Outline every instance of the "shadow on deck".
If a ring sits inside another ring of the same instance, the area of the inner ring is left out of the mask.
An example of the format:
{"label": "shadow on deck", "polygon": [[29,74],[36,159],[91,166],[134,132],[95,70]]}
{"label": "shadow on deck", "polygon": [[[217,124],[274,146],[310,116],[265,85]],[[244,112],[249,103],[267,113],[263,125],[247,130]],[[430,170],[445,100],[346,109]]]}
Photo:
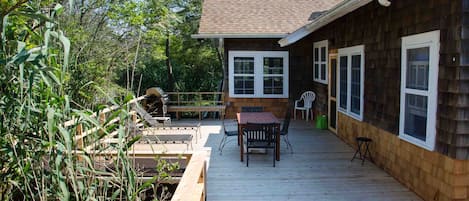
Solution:
{"label": "shadow on deck", "polygon": [[283,140],[281,146],[281,160],[276,163],[277,167],[272,167],[271,155],[273,153],[253,155],[250,160],[250,166],[246,167],[245,162],[240,162],[239,149],[235,139],[226,145],[221,156],[218,151],[218,144],[222,138],[221,129],[221,121],[202,121],[202,141],[195,149],[211,147],[212,151],[207,172],[207,200],[211,201],[222,200],[343,200],[421,200],[418,196],[398,182],[392,177],[368,161],[362,166],[360,161],[349,162],[355,151],[330,132],[316,129],[304,121],[292,121],[289,131],[290,138],[294,151],[293,155],[288,151]]}

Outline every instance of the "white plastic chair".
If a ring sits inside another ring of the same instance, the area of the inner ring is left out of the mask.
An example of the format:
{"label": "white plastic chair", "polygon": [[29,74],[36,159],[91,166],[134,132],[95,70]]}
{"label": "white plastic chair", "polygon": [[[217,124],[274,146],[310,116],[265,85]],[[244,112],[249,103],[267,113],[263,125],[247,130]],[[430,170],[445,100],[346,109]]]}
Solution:
{"label": "white plastic chair", "polygon": [[[300,99],[295,101],[294,119],[296,119],[296,112],[297,110],[301,110],[302,112],[302,117],[304,118],[305,112],[306,110],[306,121],[310,120],[309,119],[310,113],[311,115],[311,119],[313,119],[312,107],[312,103],[315,101],[316,95],[314,92],[310,91],[307,91],[302,94]],[[298,103],[303,102],[303,104],[302,106]]]}

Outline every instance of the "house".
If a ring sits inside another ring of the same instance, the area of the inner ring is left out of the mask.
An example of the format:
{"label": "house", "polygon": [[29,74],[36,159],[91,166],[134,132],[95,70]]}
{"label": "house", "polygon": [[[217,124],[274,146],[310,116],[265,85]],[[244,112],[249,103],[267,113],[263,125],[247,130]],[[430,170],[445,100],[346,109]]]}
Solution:
{"label": "house", "polygon": [[[265,110],[270,111],[279,117],[284,115],[289,98],[298,97],[301,90],[305,90],[311,81],[304,80],[302,75],[298,80],[289,75],[291,72],[292,58],[289,54],[289,48],[281,48],[277,41],[309,22],[309,17],[317,15],[331,8],[341,0],[246,0],[231,1],[227,0],[204,0],[202,15],[199,28],[199,33],[192,37],[199,38],[212,38],[219,39],[223,49],[225,73],[225,88],[227,105],[226,112],[227,117],[233,118],[242,106],[262,106]],[[263,63],[270,65],[268,72],[264,74]]]}
{"label": "house", "polygon": [[249,105],[262,106],[281,118],[288,99],[296,99],[303,91],[311,90],[317,93],[314,109],[316,114],[326,114],[329,118],[329,128],[347,143],[355,146],[355,136],[366,136],[373,139],[372,152],[376,164],[426,200],[469,200],[469,0],[397,0],[291,1],[277,1],[245,0],[234,2],[226,0],[205,0],[199,32],[195,37],[220,39],[223,43],[227,78],[227,99],[231,104],[227,110],[228,116],[238,112],[240,106]]}

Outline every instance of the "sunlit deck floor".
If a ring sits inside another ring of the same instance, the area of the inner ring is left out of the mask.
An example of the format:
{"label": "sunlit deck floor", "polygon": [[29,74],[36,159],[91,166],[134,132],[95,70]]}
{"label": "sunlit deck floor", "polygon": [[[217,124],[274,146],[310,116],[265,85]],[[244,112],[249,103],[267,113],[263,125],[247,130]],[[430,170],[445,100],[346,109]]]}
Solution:
{"label": "sunlit deck floor", "polygon": [[276,168],[272,167],[272,153],[253,155],[250,159],[250,164],[247,168],[245,161],[240,163],[239,150],[235,139],[228,143],[225,147],[221,156],[218,151],[218,145],[223,135],[221,131],[221,121],[202,121],[202,137],[194,146],[194,150],[211,148],[212,152],[210,156],[207,181],[207,200],[211,201],[224,200],[241,200],[245,201],[260,200],[274,201],[295,200],[307,201],[312,200],[354,200],[358,201],[367,200],[394,200],[398,201],[409,200],[421,200],[417,195],[405,187],[392,177],[368,161],[362,166],[360,161],[349,162],[355,151],[330,132],[316,129],[305,121],[297,120],[290,123],[289,135],[294,151],[293,155],[286,149],[283,140],[281,146],[281,160],[276,162]]}

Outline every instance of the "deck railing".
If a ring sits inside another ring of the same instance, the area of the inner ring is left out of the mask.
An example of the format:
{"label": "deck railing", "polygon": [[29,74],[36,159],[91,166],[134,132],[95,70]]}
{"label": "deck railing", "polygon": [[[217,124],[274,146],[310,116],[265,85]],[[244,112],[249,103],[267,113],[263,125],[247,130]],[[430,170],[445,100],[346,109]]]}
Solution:
{"label": "deck railing", "polygon": [[168,92],[169,98],[169,104],[171,105],[184,106],[202,106],[223,105],[224,103],[224,93],[222,92]]}
{"label": "deck railing", "polygon": [[207,155],[206,152],[197,152],[192,155],[190,160],[183,176],[180,181],[176,190],[172,198],[172,201],[196,201],[194,200],[202,201],[206,201],[206,159]]}
{"label": "deck railing", "polygon": [[[160,158],[166,158],[170,157],[182,159],[185,159],[187,166],[180,180],[177,188],[172,200],[205,200],[206,192],[206,161],[207,153],[206,151],[202,151],[190,153],[186,152],[184,153],[166,152],[164,153],[151,150],[132,150],[134,149],[128,151],[128,156],[135,159],[138,158],[154,158],[157,156]],[[80,155],[85,154],[98,158],[105,156],[106,157],[112,157],[117,156],[118,152],[111,150],[103,152],[97,152],[95,148],[105,146],[118,134],[118,130],[109,131],[105,138],[101,139],[97,142],[85,142],[87,137],[97,132],[104,133],[104,128],[121,121],[120,117],[113,117],[112,112],[121,108],[118,106],[111,106],[100,111],[96,114],[90,115],[90,118],[99,118],[99,126],[87,126],[87,128],[81,123],[77,119],[73,119],[64,123],[64,127],[69,127],[76,126],[76,134],[74,138],[76,145],[75,153],[80,159]],[[140,122],[135,111],[130,111],[131,119],[137,126]],[[127,105],[136,104],[145,98],[143,95],[128,102]],[[146,178],[139,178],[143,180]]]}
{"label": "deck railing", "polygon": [[180,112],[194,112],[198,113],[199,119],[202,119],[202,112],[218,112],[223,119],[226,107],[224,101],[224,92],[168,92],[170,102],[169,100],[168,112],[175,112],[178,120],[180,117]]}

